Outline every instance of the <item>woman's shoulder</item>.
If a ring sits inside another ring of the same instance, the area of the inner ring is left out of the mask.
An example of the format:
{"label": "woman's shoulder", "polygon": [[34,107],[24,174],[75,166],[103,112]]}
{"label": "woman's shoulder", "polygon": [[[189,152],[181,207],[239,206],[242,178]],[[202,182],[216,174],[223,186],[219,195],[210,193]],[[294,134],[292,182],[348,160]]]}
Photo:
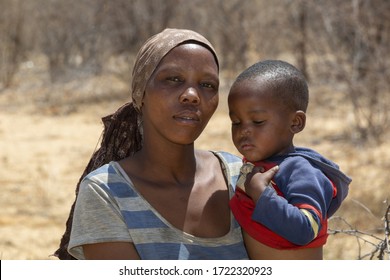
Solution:
{"label": "woman's shoulder", "polygon": [[222,151],[211,151],[221,162],[229,168],[236,168],[236,167],[240,168],[242,165],[242,158],[238,156],[228,152]]}
{"label": "woman's shoulder", "polygon": [[83,179],[83,181],[88,180],[93,180],[91,181],[97,180],[99,181],[104,180],[104,181],[109,177],[114,175],[118,175],[117,169],[115,167],[115,162],[111,162],[106,164],[105,164],[95,169],[86,175]]}
{"label": "woman's shoulder", "polygon": [[238,164],[242,165],[242,158],[238,156],[228,152],[224,151],[211,151],[214,155],[221,159],[225,161],[229,164],[234,164],[238,163]]}
{"label": "woman's shoulder", "polygon": [[242,166],[242,158],[238,156],[228,152],[222,151],[208,151],[210,152],[212,156],[216,157],[219,161],[223,171],[224,171],[225,175],[225,176],[229,177],[234,180],[235,180],[238,175],[239,175],[241,166]]}
{"label": "woman's shoulder", "polygon": [[222,151],[216,151],[212,150],[208,151],[204,150],[197,150],[197,154],[199,155],[202,160],[215,160],[216,157],[219,161],[220,161],[222,165],[227,167],[239,165],[240,167],[242,164],[242,158],[238,156],[228,152]]}
{"label": "woman's shoulder", "polygon": [[128,189],[128,186],[132,187],[131,181],[126,178],[120,166],[117,162],[113,161],[106,164],[94,170],[85,176],[80,185],[80,188],[85,185],[106,189],[117,191],[117,189],[121,189],[123,188]]}

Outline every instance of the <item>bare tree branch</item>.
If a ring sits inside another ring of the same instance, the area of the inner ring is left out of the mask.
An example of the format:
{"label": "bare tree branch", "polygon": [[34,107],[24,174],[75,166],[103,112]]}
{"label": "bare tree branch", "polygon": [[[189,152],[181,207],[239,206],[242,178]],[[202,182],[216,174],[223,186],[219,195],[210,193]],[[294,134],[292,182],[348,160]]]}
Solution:
{"label": "bare tree branch", "polygon": [[[349,229],[328,229],[328,233],[331,235],[343,234],[355,237],[358,247],[358,259],[364,259],[368,258],[372,260],[372,259],[376,258],[380,260],[384,260],[386,256],[390,260],[390,248],[389,235],[390,231],[389,228],[390,206],[386,200],[387,206],[385,213],[383,217],[384,223],[384,228],[379,228],[367,231],[363,231],[356,229],[345,219],[341,217],[337,216],[331,217],[330,220],[339,220],[343,223],[348,226]],[[372,250],[367,253],[363,254],[362,251],[362,243],[372,246]]]}

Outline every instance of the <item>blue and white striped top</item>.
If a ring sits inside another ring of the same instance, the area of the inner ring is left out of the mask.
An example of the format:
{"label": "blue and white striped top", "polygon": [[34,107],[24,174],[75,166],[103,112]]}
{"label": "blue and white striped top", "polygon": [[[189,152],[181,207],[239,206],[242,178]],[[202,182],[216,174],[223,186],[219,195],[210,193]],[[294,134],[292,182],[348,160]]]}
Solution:
{"label": "blue and white striped top", "polygon": [[[248,259],[243,242],[240,227],[232,214],[230,231],[225,236],[214,238],[200,238],[184,232],[174,227],[157,212],[137,191],[124,171],[117,162],[110,162],[86,176],[81,183],[75,210],[68,252],[78,259],[84,259],[82,245],[103,242],[132,242],[142,259],[162,259],[166,260],[183,259],[193,260],[198,259]],[[223,170],[228,183],[230,197],[232,197],[242,161],[239,157],[225,152],[213,152],[220,159]]]}

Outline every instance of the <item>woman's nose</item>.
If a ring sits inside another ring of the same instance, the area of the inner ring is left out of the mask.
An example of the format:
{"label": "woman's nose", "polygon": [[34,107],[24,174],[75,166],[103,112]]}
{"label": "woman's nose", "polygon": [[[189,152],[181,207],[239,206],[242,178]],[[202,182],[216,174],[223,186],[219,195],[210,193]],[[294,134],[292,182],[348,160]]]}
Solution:
{"label": "woman's nose", "polygon": [[181,94],[180,98],[180,102],[182,102],[187,103],[185,102],[197,104],[200,102],[199,94],[198,96],[198,91],[193,87],[189,87]]}

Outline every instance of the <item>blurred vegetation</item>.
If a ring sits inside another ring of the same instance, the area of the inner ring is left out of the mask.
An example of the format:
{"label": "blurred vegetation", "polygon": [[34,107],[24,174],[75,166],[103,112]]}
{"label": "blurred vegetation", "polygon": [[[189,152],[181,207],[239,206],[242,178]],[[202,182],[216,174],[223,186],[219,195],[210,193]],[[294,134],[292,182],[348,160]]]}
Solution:
{"label": "blurred vegetation", "polygon": [[346,100],[352,104],[354,117],[353,128],[348,137],[361,143],[372,141],[378,143],[384,140],[384,133],[389,127],[390,102],[389,91],[390,63],[388,54],[390,46],[390,0],[323,0],[319,1],[295,0],[277,0],[273,1],[257,0],[192,0],[66,0],[0,0],[0,90],[11,86],[13,78],[21,63],[36,53],[44,54],[47,58],[51,84],[105,73],[109,59],[121,57],[128,67],[109,69],[125,80],[129,79],[133,58],[142,43],[149,37],[167,27],[186,28],[195,30],[206,36],[215,46],[219,54],[223,71],[230,80],[240,71],[260,59],[283,58],[298,66],[313,83],[332,85],[335,91],[342,92]]}
{"label": "blurred vegetation", "polygon": [[[328,233],[331,235],[338,235],[342,234],[354,238],[356,242],[356,246],[358,253],[357,259],[362,260],[362,259],[379,260],[390,260],[390,205],[387,200],[383,202],[387,204],[383,218],[382,216],[383,227],[384,228],[380,227],[375,230],[360,230],[355,227],[348,222],[345,218],[338,216],[334,216],[329,219],[332,225],[337,227],[335,228],[328,228]],[[367,207],[366,210],[371,211]]]}
{"label": "blurred vegetation", "polygon": [[[332,106],[332,96],[349,105],[353,112],[336,112],[345,116],[345,122],[349,122],[347,131],[337,137],[362,147],[379,146],[385,142],[390,126],[390,0],[190,0],[0,0],[0,95],[7,90],[18,86],[17,73],[37,57],[44,57],[47,64],[47,87],[53,87],[47,95],[64,94],[57,90],[59,86],[72,82],[80,83],[92,77],[102,78],[110,74],[129,84],[134,57],[145,39],[167,27],[192,29],[202,34],[212,42],[218,52],[221,68],[221,78],[228,84],[245,68],[259,60],[268,59],[284,59],[295,65],[303,71],[310,83],[310,88],[326,88],[315,93],[313,97],[323,102],[332,117],[332,110],[340,110],[341,106]],[[372,245],[373,251],[367,255],[359,253],[359,258],[375,258],[384,259],[389,257],[389,207],[384,216],[384,226],[374,232],[378,235],[357,230],[342,219],[332,219],[333,227],[330,232],[335,235],[344,234],[355,236],[360,248],[361,243]],[[374,154],[375,161],[362,164],[358,162],[351,165],[356,174],[360,165],[377,163],[386,169],[385,160],[381,163]],[[375,191],[368,190],[363,201],[373,200]],[[113,92],[107,92],[107,96],[113,98]],[[324,98],[325,93],[331,95]],[[78,99],[70,98],[73,102]]]}

